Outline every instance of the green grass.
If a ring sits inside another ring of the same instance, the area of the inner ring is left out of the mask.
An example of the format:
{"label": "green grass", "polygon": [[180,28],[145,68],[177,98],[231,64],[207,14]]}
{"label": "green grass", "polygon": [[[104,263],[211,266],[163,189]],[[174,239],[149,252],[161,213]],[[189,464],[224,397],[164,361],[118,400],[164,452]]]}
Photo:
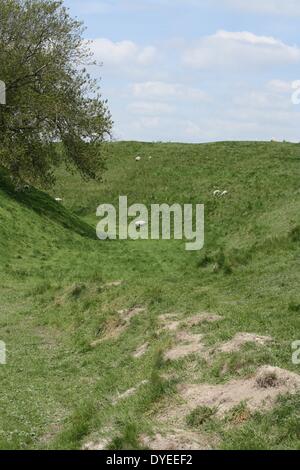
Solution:
{"label": "green grass", "polygon": [[[0,293],[1,297],[0,338],[7,344],[7,364],[0,367],[0,449],[81,448],[85,442],[111,436],[110,448],[138,448],[140,434],[156,432],[156,412],[163,403],[172,403],[176,398],[176,385],[191,381],[219,383],[254,372],[260,364],[269,364],[299,372],[299,367],[291,362],[291,343],[299,338],[299,255],[300,197],[299,180],[300,146],[295,144],[233,142],[201,145],[161,144],[128,142],[107,145],[107,170],[102,184],[82,181],[62,168],[57,171],[57,183],[50,195],[33,189],[21,194],[14,191],[3,173],[0,182]],[[186,252],[183,241],[100,241],[95,238],[96,208],[101,203],[117,204],[119,195],[127,195],[130,203],[205,203],[205,248],[199,252]],[[205,333],[206,345],[213,346],[229,339],[237,332],[253,332],[274,337],[274,341],[260,348],[246,347],[239,353],[219,355],[209,368],[197,355],[165,364],[162,353],[171,345],[171,334],[159,332],[158,315],[178,311],[183,317],[202,311],[213,311],[225,317],[222,322],[194,327],[192,331]],[[252,417],[241,425],[208,419],[199,427],[220,436],[219,448],[299,448],[299,418],[296,414],[298,397],[289,397],[270,412]],[[120,337],[90,347],[116,320],[116,311],[137,305],[146,307],[145,312],[134,318]],[[112,398],[145,380],[149,381],[133,395],[113,405]],[[147,340],[150,346],[146,354],[137,360],[131,357],[132,352]],[[216,199],[211,195],[215,188],[228,189],[228,198]],[[119,287],[106,288],[106,282],[123,280]],[[63,206],[53,201],[54,196],[63,197]],[[141,162],[134,161],[137,154],[142,156]]]}
{"label": "green grass", "polygon": [[226,450],[260,450],[269,449],[273,450],[290,449],[300,450],[300,434],[299,393],[297,396],[282,398],[273,410],[265,414],[259,413],[255,413],[245,424],[238,426],[231,426],[227,431],[221,430],[220,432],[223,441],[222,448]]}
{"label": "green grass", "polygon": [[214,409],[210,408],[206,406],[200,406],[196,408],[187,416],[186,420],[188,425],[188,426],[198,428],[211,418],[215,412]]}

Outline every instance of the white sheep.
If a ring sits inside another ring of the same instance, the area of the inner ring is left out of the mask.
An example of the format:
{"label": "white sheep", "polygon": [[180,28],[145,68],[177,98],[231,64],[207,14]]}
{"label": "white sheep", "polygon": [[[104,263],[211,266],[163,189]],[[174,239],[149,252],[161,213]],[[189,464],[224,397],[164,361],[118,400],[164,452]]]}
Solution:
{"label": "white sheep", "polygon": [[140,161],[141,159],[140,155],[139,157],[138,155],[136,158],[136,161]]}
{"label": "white sheep", "polygon": [[228,193],[228,191],[226,190],[222,192],[221,195],[222,196],[226,196]]}
{"label": "white sheep", "polygon": [[55,200],[57,202],[61,202],[64,200],[58,197],[56,197]]}
{"label": "white sheep", "polygon": [[220,190],[215,190],[213,193],[214,196],[220,196],[222,194]]}

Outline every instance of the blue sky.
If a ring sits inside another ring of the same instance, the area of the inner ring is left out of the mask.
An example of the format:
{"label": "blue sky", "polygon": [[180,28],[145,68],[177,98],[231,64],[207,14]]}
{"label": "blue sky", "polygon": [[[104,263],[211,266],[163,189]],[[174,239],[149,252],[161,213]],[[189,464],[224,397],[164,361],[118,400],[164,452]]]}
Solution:
{"label": "blue sky", "polygon": [[102,96],[107,98],[114,121],[114,139],[127,140],[201,142],[221,140],[269,140],[273,138],[280,140],[300,141],[300,105],[292,104],[293,82],[300,79],[300,0],[180,0],[68,0],[64,3],[70,7],[72,15],[82,19],[87,28],[84,36],[93,40],[92,47],[96,58],[104,66],[91,68],[94,76],[101,77]]}

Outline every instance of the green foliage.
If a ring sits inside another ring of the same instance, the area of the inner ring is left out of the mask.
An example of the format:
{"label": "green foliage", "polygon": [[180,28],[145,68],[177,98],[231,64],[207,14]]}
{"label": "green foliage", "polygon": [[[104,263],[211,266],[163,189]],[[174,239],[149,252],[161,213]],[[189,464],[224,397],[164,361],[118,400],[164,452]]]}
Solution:
{"label": "green foliage", "polygon": [[59,435],[59,441],[57,447],[62,449],[66,448],[71,449],[76,449],[81,442],[84,437],[88,434],[91,420],[92,420],[96,410],[94,404],[87,401],[83,401],[83,402],[77,405],[73,413],[69,419],[69,422],[65,429]]}
{"label": "green foliage", "polygon": [[262,450],[266,449],[273,450],[289,450],[293,449],[299,450],[300,434],[300,418],[299,414],[300,404],[300,395],[281,398],[274,409],[266,413],[256,413],[244,423],[242,425],[229,428],[222,434],[223,440],[222,448],[228,450]]}
{"label": "green foliage", "polygon": [[293,312],[300,312],[300,302],[292,301],[289,304],[289,310]]}
{"label": "green foliage", "polygon": [[208,420],[215,414],[215,410],[212,408],[204,406],[200,406],[196,408],[195,408],[186,418],[188,426],[198,428]]}
{"label": "green foliage", "polygon": [[290,232],[290,237],[293,242],[299,242],[300,240],[300,225],[297,225],[297,226],[293,228]]}
{"label": "green foliage", "polygon": [[[84,178],[100,178],[104,166],[103,153],[99,145],[111,131],[111,119],[106,104],[102,99],[96,83],[86,71],[87,64],[93,60],[82,35],[83,28],[80,22],[71,18],[68,11],[61,0],[0,0],[0,59],[1,67],[0,78],[6,85],[6,105],[0,105],[0,164],[7,169],[17,187],[23,187],[25,181],[40,186],[48,186],[54,183],[54,169],[58,163],[63,161],[71,168],[78,170]],[[57,145],[58,140],[62,145]]]}
{"label": "green foliage", "polygon": [[119,423],[119,428],[121,428],[121,433],[113,439],[111,443],[108,447],[108,450],[137,450],[141,448],[138,437],[138,426],[134,423],[129,421],[124,423]]}

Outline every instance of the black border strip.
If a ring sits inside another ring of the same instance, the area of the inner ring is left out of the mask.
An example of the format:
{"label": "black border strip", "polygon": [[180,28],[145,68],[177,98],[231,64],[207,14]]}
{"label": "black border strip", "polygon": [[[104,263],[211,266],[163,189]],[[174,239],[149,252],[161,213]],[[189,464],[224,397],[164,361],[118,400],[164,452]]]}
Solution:
{"label": "black border strip", "polygon": [[70,464],[95,466],[96,469],[103,465],[109,468],[116,466],[128,468],[136,468],[140,469],[167,466],[185,466],[189,468],[196,465],[205,468],[209,465],[215,464],[220,465],[231,465],[231,468],[238,468],[241,470],[241,465],[244,461],[247,465],[265,465],[270,464],[274,467],[278,466],[282,467],[295,460],[297,456],[293,451],[199,451],[0,451],[0,465],[5,464],[5,468],[18,464],[23,466],[27,464],[31,466],[31,468],[44,462],[48,464]]}

